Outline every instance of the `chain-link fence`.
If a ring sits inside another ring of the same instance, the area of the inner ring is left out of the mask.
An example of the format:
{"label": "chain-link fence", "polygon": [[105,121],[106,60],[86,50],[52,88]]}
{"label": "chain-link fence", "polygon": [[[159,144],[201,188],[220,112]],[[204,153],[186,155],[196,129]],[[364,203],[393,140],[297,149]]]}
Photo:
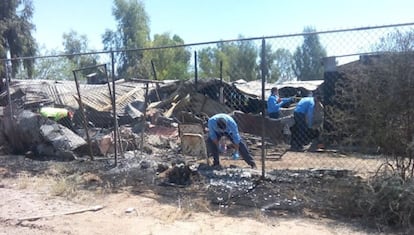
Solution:
{"label": "chain-link fence", "polygon": [[[384,57],[392,52],[398,52],[397,56],[412,49],[409,41],[403,41],[405,35],[411,34],[413,24],[394,25],[318,32],[311,29],[304,33],[170,46],[71,55],[28,58],[35,61],[37,65],[53,68],[58,65],[73,72],[73,77],[61,78],[58,71],[45,71],[37,77],[48,79],[39,81],[28,80],[6,79],[7,84],[15,90],[7,92],[9,101],[16,100],[16,84],[24,85],[24,100],[20,99],[18,106],[37,111],[42,106],[53,106],[66,107],[74,112],[73,125],[79,134],[90,142],[91,155],[122,154],[127,150],[142,151],[151,134],[173,136],[170,129],[178,129],[180,124],[195,123],[205,128],[204,137],[209,155],[221,154],[221,158],[236,162],[241,160],[231,160],[231,149],[219,153],[220,145],[212,144],[217,136],[226,136],[229,147],[239,148],[240,157],[252,166],[251,156],[259,166],[296,169],[307,168],[336,168],[360,171],[375,171],[382,162],[380,143],[382,139],[367,125],[354,125],[363,118],[371,118],[354,112],[375,112],[375,108],[367,109],[355,100],[377,101],[381,90],[373,90],[366,83],[368,73],[385,63]],[[100,65],[65,68],[67,60],[81,62],[100,55]],[[221,113],[229,114],[225,128],[219,128],[220,118],[209,124],[208,120]],[[137,63],[120,63],[125,56],[141,58]],[[407,84],[408,93],[404,99],[413,100],[413,82]],[[112,145],[91,144],[95,140],[106,139]],[[405,81],[412,81],[411,74],[405,74]],[[398,77],[398,72],[389,68],[388,72]],[[360,86],[360,93],[349,93]],[[409,133],[405,141],[413,140]],[[344,155],[343,151],[356,153]],[[233,128],[233,119],[238,128]],[[369,78],[377,76],[373,72]],[[372,97],[363,97],[364,93]],[[236,132],[240,133],[241,141]]]}

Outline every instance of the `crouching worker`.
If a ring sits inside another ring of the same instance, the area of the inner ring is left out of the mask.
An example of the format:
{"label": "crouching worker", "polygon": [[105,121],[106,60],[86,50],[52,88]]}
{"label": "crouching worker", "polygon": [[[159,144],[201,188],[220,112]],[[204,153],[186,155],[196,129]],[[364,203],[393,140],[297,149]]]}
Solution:
{"label": "crouching worker", "polygon": [[73,112],[72,112],[65,108],[46,107],[42,107],[39,112],[41,115],[55,121],[60,124],[72,130],[73,130],[73,121],[72,123],[73,116]]}
{"label": "crouching worker", "polygon": [[233,144],[235,152],[233,154],[237,156],[240,152],[240,154],[244,160],[251,168],[255,169],[256,165],[252,157],[247,148],[246,144],[242,140],[239,133],[237,124],[233,118],[226,114],[223,113],[212,116],[208,121],[208,126],[209,132],[207,142],[207,146],[209,154],[209,158],[211,155],[214,159],[213,166],[220,167],[219,156],[219,145],[221,137],[226,136]]}
{"label": "crouching worker", "polygon": [[291,128],[292,133],[291,140],[291,150],[296,151],[303,151],[304,146],[310,143],[312,139],[318,138],[319,134],[319,130],[312,129],[314,112],[315,108],[315,104],[321,99],[317,96],[314,97],[305,97],[300,100],[297,105],[294,112],[294,116],[295,124]]}

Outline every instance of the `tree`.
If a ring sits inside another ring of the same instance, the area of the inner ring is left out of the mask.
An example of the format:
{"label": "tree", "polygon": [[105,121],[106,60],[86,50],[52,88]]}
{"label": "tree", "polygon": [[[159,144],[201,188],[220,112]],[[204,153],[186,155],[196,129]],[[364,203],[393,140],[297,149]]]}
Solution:
{"label": "tree", "polygon": [[231,79],[225,71],[229,71],[229,56],[227,55],[221,50],[218,47],[222,48],[223,46],[219,44],[215,47],[208,47],[201,49],[198,53],[198,65],[200,69],[200,75],[203,77],[209,77],[216,78],[220,77],[220,62],[222,65],[222,72],[223,80],[229,81]]}
{"label": "tree", "polygon": [[[63,33],[63,39],[64,53],[68,55],[67,57],[72,64],[71,68],[78,69],[97,65],[98,57],[97,55],[88,54],[86,55],[79,55],[80,53],[91,52],[88,48],[88,40],[86,35],[79,35],[76,31],[72,30],[68,33]],[[89,74],[95,70],[91,69],[89,70],[82,70],[81,73],[85,76]]]}
{"label": "tree", "polygon": [[[185,79],[189,76],[188,72],[188,68],[191,57],[191,53],[183,47],[176,47],[174,48],[157,49],[144,54],[145,56],[150,58],[154,63],[156,68],[157,76],[157,80],[174,79]],[[171,38],[169,33],[165,33],[163,34],[158,34],[154,35],[154,39],[151,45],[154,47],[175,46],[184,44],[184,42],[179,36],[175,35]]]}
{"label": "tree", "polygon": [[257,49],[253,42],[253,41],[242,40],[235,43],[232,43],[222,48],[223,52],[227,54],[228,52],[229,60],[229,68],[227,72],[229,75],[231,82],[239,79],[243,79],[247,81],[252,81],[257,78],[255,69],[257,66],[256,58],[257,60],[258,53]]}
{"label": "tree", "polygon": [[149,74],[148,66],[143,63],[143,50],[132,50],[135,49],[140,49],[144,48],[149,44],[150,38],[149,19],[147,13],[145,12],[144,5],[140,0],[114,0],[113,14],[117,23],[117,31],[108,30],[104,33],[103,38],[104,50],[128,50],[117,53],[116,64],[117,62],[117,72],[119,76],[135,76],[147,78]]}
{"label": "tree", "polygon": [[[289,50],[282,48],[277,49],[274,53],[271,44],[266,43],[265,46],[264,54],[266,60],[265,67],[267,79],[266,78],[267,82],[286,81],[292,80],[294,77],[292,66],[293,64],[293,58]],[[261,67],[257,66],[256,70],[258,79],[261,79]],[[261,63],[261,58],[260,59],[260,65]]]}
{"label": "tree", "polygon": [[[70,32],[66,33],[63,34],[63,42],[64,50],[66,54],[77,54],[82,52],[86,52],[88,49],[88,40],[86,35],[78,35],[77,31],[71,30]],[[72,60],[76,57],[75,55],[71,55],[67,57]]]}
{"label": "tree", "polygon": [[217,48],[209,47],[208,47],[201,49],[198,53],[198,62],[200,69],[200,75],[203,77],[219,77],[220,69],[220,61],[217,61]]}
{"label": "tree", "polygon": [[[9,53],[11,58],[22,57],[27,57],[34,56],[36,52],[36,43],[31,31],[35,30],[35,26],[30,22],[33,15],[33,5],[31,0],[8,0],[6,1],[0,1],[0,58],[6,58]],[[19,71],[19,67],[22,63],[25,69],[29,78],[31,78],[33,74],[33,60],[12,60],[12,67],[11,71],[13,76]],[[3,66],[0,66],[0,76],[1,78],[5,77]]]}
{"label": "tree", "polygon": [[322,46],[319,40],[319,36],[315,32],[317,31],[311,27],[305,27],[304,32],[304,41],[302,46],[298,47],[293,55],[294,63],[293,69],[298,80],[319,80],[323,79],[323,74],[324,72],[322,62],[322,58],[326,56],[326,50]]}
{"label": "tree", "polygon": [[283,48],[277,49],[274,55],[274,62],[272,68],[273,73],[277,75],[278,81],[288,81],[293,80],[294,76],[294,72],[292,67],[293,65],[293,57],[289,50]]}
{"label": "tree", "polygon": [[[293,58],[288,49],[279,48],[274,53],[270,44],[266,44],[265,52],[266,62],[266,68],[268,75],[268,79],[267,77],[268,82],[285,81],[292,80],[294,76],[292,66],[293,62]],[[259,71],[257,72],[259,80],[262,77]]]}
{"label": "tree", "polygon": [[[36,79],[59,80],[67,80],[73,77],[73,73],[72,72],[75,68],[74,64],[66,57],[49,57],[51,58],[36,59],[34,66],[34,72],[33,77]],[[46,49],[43,54],[50,55],[58,55],[62,53],[55,50],[48,51]]]}
{"label": "tree", "polygon": [[[277,74],[274,73],[272,67],[275,58],[274,57],[274,53],[273,53],[271,44],[265,44],[265,48],[264,53],[265,60],[264,67],[266,79],[269,82],[274,82],[278,79]],[[257,79],[260,80],[262,79],[262,73],[261,69],[262,61],[262,50],[260,53],[260,58],[259,63],[256,67],[256,71]]]}
{"label": "tree", "polygon": [[257,62],[256,64],[257,54],[257,49],[252,41],[241,40],[237,42],[225,43],[218,43],[216,48],[205,48],[200,51],[198,60],[200,64],[201,71],[205,76],[218,77],[220,70],[220,62],[223,62],[223,80],[234,81],[240,79],[251,81],[257,78],[256,74]]}

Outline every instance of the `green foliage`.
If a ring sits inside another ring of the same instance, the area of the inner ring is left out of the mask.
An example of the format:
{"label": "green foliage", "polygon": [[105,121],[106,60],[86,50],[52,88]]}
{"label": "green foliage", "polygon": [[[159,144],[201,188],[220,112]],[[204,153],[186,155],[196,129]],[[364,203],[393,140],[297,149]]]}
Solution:
{"label": "green foliage", "polygon": [[[261,49],[259,61],[259,65],[257,66],[256,67],[256,71],[257,79],[261,81],[262,76],[262,72],[261,70],[263,65],[264,73],[265,76],[268,82],[273,82],[277,81],[279,77],[277,71],[273,69],[274,59],[275,61],[275,56],[272,50],[272,45],[268,44],[265,43],[265,47],[264,51]],[[263,57],[263,52],[264,54],[265,61],[262,61]]]}
{"label": "green foliage", "polygon": [[305,32],[303,45],[299,47],[298,46],[293,56],[294,62],[293,69],[298,80],[323,80],[323,71],[322,58],[326,56],[326,50],[322,46],[319,40],[319,35],[315,34],[316,30],[311,27],[305,27],[304,31]]}
{"label": "green foliage", "polygon": [[[212,77],[216,78],[220,77],[220,63],[222,60],[222,66],[223,71],[228,69],[228,63],[224,63],[222,59],[224,59],[219,55],[224,55],[216,48],[209,47],[201,49],[198,53],[198,57],[199,65],[201,71],[200,72],[201,77]],[[228,80],[228,77],[227,79],[223,78],[223,79]]]}
{"label": "green foliage", "polygon": [[294,74],[292,66],[293,62],[293,57],[289,50],[282,48],[280,48],[275,51],[273,55],[274,61],[272,64],[272,73],[271,77],[273,77],[277,78],[276,80],[286,81],[290,81],[291,80],[295,77]]}
{"label": "green foliage", "polygon": [[230,43],[219,43],[216,48],[207,47],[201,50],[198,57],[199,65],[200,66],[202,75],[210,77],[219,77],[220,73],[220,60],[223,64],[223,80],[234,81],[239,79],[243,79],[247,81],[251,81],[257,78],[256,70],[257,66],[257,61],[258,52],[256,47],[252,41],[240,39],[242,40]]}
{"label": "green foliage", "polygon": [[[10,58],[21,57],[25,57],[34,56],[36,52],[36,42],[32,35],[32,32],[36,27],[30,22],[33,15],[33,5],[31,0],[8,0],[6,1],[0,1],[0,58],[7,58],[7,54],[10,53]],[[23,65],[26,70],[28,78],[31,78],[33,74],[33,60],[24,60]],[[12,76],[15,76],[19,70],[19,66],[23,63],[19,60],[12,60]],[[0,66],[0,77],[5,77],[4,66]]]}
{"label": "green foliage", "polygon": [[[58,80],[69,80],[73,79],[73,75],[72,71],[76,68],[75,64],[66,57],[50,57],[52,58],[36,59],[35,61],[33,78],[37,79]],[[57,55],[61,53],[53,49],[52,51],[45,50],[44,54],[51,55]],[[16,77],[19,78],[19,73]]]}
{"label": "green foliage", "polygon": [[[86,35],[79,35],[76,31],[72,31],[63,34],[63,41],[64,51],[62,52],[55,50],[47,50],[43,48],[43,54],[52,56],[53,55],[57,55],[66,54],[66,57],[55,57],[36,59],[35,62],[33,77],[37,79],[58,80],[73,80],[73,70],[90,67],[98,64],[99,56],[95,54],[77,55],[81,53],[91,52],[88,48],[88,40]],[[86,75],[97,71],[90,69],[88,70],[82,70],[79,74],[79,79],[86,79]],[[20,79],[21,72],[15,76]]]}
{"label": "green foliage", "polygon": [[[156,71],[158,80],[173,79],[187,79],[189,75],[188,72],[188,68],[191,57],[191,52],[183,47],[176,47],[174,48],[158,49],[149,51],[144,54],[146,59],[152,60],[155,66]],[[179,36],[175,35],[171,38],[168,32],[163,34],[156,34],[152,43],[152,47],[156,47],[175,46],[184,44],[184,42]]]}
{"label": "green foliage", "polygon": [[[76,55],[76,54],[88,52],[88,40],[86,35],[80,35],[75,31],[73,30],[68,33],[63,34],[63,39],[64,53],[69,55],[68,58],[70,63],[72,63],[71,67],[78,69],[89,67],[96,65],[99,58],[96,54],[94,55],[90,54],[84,55]],[[94,70],[82,70],[81,73],[84,77],[89,74]]]}
{"label": "green foliage", "polygon": [[227,46],[222,47],[222,51],[229,55],[229,67],[227,72],[229,76],[231,81],[234,81],[239,79],[243,79],[247,81],[251,81],[256,79],[255,69],[257,66],[257,61],[258,51],[256,47],[252,41],[241,40],[243,41],[238,41]]}
{"label": "green foliage", "polygon": [[[201,70],[201,75],[205,77],[219,77],[220,73],[220,61],[222,61],[223,79],[229,81],[234,81],[239,79],[243,79],[249,81],[261,79],[261,69],[259,65],[261,62],[261,56],[258,61],[258,50],[253,41],[242,40],[242,39],[236,43],[220,43],[215,47],[211,47],[203,48],[198,54],[199,66]],[[294,76],[292,67],[293,59],[291,53],[286,49],[280,48],[274,52],[270,44],[265,44],[265,56],[266,59],[265,68],[269,82],[274,82],[280,79],[284,81],[292,80]]]}
{"label": "green foliage", "polygon": [[[86,52],[88,49],[88,40],[86,35],[78,35],[77,31],[72,30],[68,33],[64,33],[63,36],[63,43],[65,54],[75,54],[83,52]],[[69,59],[74,59],[74,56],[68,56]]]}
{"label": "green foliage", "polygon": [[[288,81],[294,78],[293,68],[292,70],[293,59],[292,55],[289,50],[283,48],[279,48],[275,51],[272,50],[272,46],[269,44],[265,44],[265,49],[264,53],[265,59],[265,69],[268,82],[275,82],[280,80],[283,81]],[[261,69],[258,65],[257,69],[257,73],[258,79],[261,79]],[[262,63],[262,58],[260,58],[260,63]]]}
{"label": "green foliage", "polygon": [[[150,36],[149,19],[142,2],[138,0],[114,0],[113,14],[117,23],[117,30],[115,31],[108,30],[104,33],[103,38],[104,49],[107,50],[132,49],[139,49],[144,48],[149,45]],[[149,69],[148,65],[144,63],[143,58],[144,54],[142,50],[129,50],[127,51],[119,52],[116,59],[118,76],[130,77],[149,78]]]}

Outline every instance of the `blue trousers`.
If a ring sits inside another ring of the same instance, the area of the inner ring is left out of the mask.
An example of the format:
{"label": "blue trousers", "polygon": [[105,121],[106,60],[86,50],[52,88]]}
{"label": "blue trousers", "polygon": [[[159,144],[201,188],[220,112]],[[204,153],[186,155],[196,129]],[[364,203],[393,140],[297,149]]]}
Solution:
{"label": "blue trousers", "polygon": [[[209,137],[207,140],[207,148],[209,157],[211,157],[212,156],[214,160],[213,164],[215,165],[219,165],[219,146],[215,144],[211,138]],[[255,165],[254,161],[251,155],[248,150],[246,145],[243,140],[239,143],[239,153],[240,155],[247,164],[251,166]],[[230,135],[226,133],[218,133],[216,132],[217,137],[219,142],[221,138],[224,135],[231,140],[234,145],[234,142]]]}

